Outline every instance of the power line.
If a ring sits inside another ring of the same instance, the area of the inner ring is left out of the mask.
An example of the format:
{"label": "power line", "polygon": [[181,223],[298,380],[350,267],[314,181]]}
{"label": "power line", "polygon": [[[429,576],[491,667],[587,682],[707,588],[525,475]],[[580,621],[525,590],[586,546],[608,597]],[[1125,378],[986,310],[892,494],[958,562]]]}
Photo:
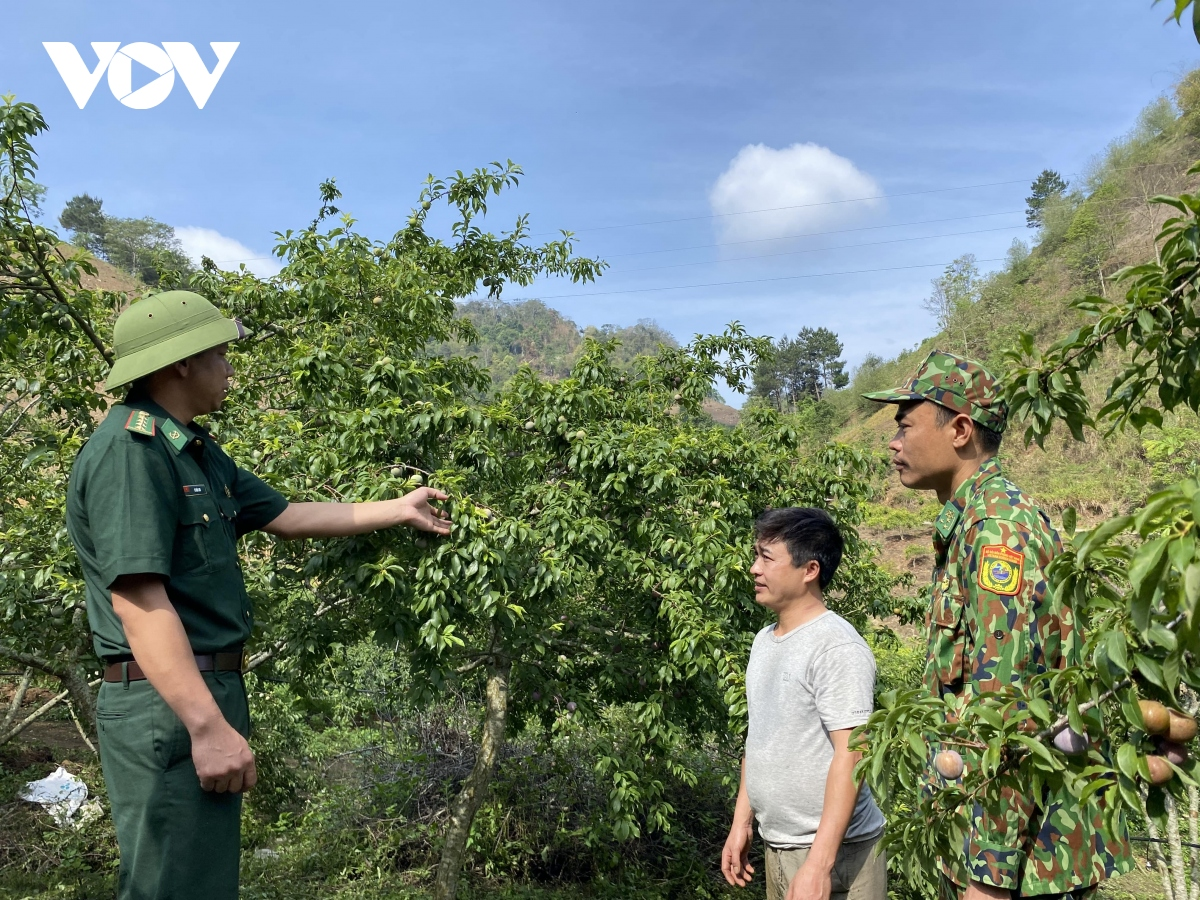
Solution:
{"label": "power line", "polygon": [[613,274],[622,274],[662,269],[714,264],[728,262],[763,259],[831,250],[848,249],[941,238],[1003,231],[1022,230],[1028,226],[1016,225],[987,229],[975,230],[924,236],[903,238],[853,244],[801,249],[797,250],[713,260],[616,270]]}
{"label": "power line", "polygon": [[[888,199],[911,196],[949,192],[1020,183],[1027,183],[1028,179],[1013,180],[918,191],[905,192],[891,195],[875,195],[866,197],[850,198],[752,210],[643,222],[618,224],[577,229],[569,229],[574,234],[590,231],[595,231],[704,220],[740,215],[832,205],[846,203]],[[531,237],[561,233],[558,231],[530,234]]]}
{"label": "power line", "polygon": [[870,230],[877,230],[973,219],[1022,213],[1026,210],[1012,210],[992,213],[942,218],[937,219],[842,229],[800,233],[776,237],[714,243],[656,250],[635,251],[617,254],[607,254],[604,258],[609,259],[633,256],[730,246],[800,238],[804,237],[851,233]]}
{"label": "power line", "polygon": [[[805,274],[756,279],[685,285],[593,292],[582,294],[545,295],[534,298],[524,298],[541,300],[558,299],[568,299],[625,294],[655,292],[760,283],[802,279],[816,278],[930,268],[946,267],[953,262],[846,271]],[[1004,261],[1004,258],[991,258],[975,261],[983,263]],[[481,297],[464,298],[463,302],[486,299]],[[519,298],[513,302],[521,302]]]}
{"label": "power line", "polygon": [[[917,225],[969,220],[973,219],[1018,214],[1025,214],[1025,209],[978,214],[899,223],[783,235],[776,237],[712,243],[682,247],[628,252],[616,254],[606,254],[603,259],[625,258],[624,257],[665,253],[730,246],[821,236],[906,227]],[[272,256],[229,260],[214,260],[217,264],[266,260],[272,260],[277,258]]]}
{"label": "power line", "polygon": [[[573,235],[583,232],[705,220],[715,218],[854,202],[858,202],[973,189],[1022,183],[1028,183],[1028,178],[1003,181],[858,198],[851,198],[814,203],[674,219],[600,226],[572,230]],[[675,251],[801,237],[841,233],[878,228],[903,227],[909,224],[922,224],[1008,214],[1010,213],[991,213],[978,216],[956,217],[890,225],[873,226],[835,231],[813,232],[787,236],[668,249],[608,255],[613,258],[624,256]],[[1146,168],[1165,168],[1167,164],[1153,163],[1110,168],[1115,172]],[[274,260],[274,256],[224,260],[213,260],[217,264]],[[532,233],[529,238],[562,233],[559,231]],[[1091,201],[1106,204],[1126,202],[1122,199]],[[1076,180],[1087,173],[1071,173]],[[1015,210],[1011,213],[1025,212],[1025,210]]]}

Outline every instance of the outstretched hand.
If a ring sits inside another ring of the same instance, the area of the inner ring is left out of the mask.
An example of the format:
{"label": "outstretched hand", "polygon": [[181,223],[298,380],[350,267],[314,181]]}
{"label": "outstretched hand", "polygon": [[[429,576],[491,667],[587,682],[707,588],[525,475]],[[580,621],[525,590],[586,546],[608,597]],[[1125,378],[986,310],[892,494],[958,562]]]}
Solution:
{"label": "outstretched hand", "polygon": [[443,535],[449,534],[451,529],[448,513],[432,504],[431,501],[444,501],[449,498],[445,493],[429,487],[420,487],[397,501],[401,508],[401,523],[418,530]]}

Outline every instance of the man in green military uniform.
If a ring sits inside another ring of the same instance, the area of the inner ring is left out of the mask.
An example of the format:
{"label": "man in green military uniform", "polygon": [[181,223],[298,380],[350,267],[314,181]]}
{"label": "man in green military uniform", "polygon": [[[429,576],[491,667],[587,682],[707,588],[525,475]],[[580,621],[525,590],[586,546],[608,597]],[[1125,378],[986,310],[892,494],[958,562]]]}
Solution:
{"label": "man in green military uniform", "polygon": [[67,523],[86,581],[88,616],[96,652],[106,662],[97,707],[101,757],[120,849],[119,896],[131,900],[234,899],[238,893],[241,793],[256,783],[255,761],[247,742],[249,719],[241,673],[244,643],[251,633],[252,612],[237,557],[236,542],[241,535],[260,528],[283,539],[356,535],[401,524],[444,535],[450,531],[445,514],[430,504],[447,496],[425,487],[398,499],[368,503],[291,503],[251,473],[236,466],[196,418],[218,410],[229,390],[228,343],[245,335],[240,323],[226,318],[200,294],[174,290],[139,301],[119,316],[114,335],[115,362],[105,388],[132,385],[124,402],[114,406],[75,460],[68,490]]}
{"label": "man in green military uniform", "polygon": [[[902,484],[916,490],[933,490],[944,505],[935,523],[935,559],[930,610],[927,615],[928,643],[924,682],[935,696],[953,696],[963,705],[979,694],[1022,683],[1041,673],[1081,663],[1081,641],[1072,610],[1050,591],[1045,570],[1062,545],[1046,514],[1003,475],[996,457],[1008,413],[994,378],[978,363],[935,349],[906,384],[893,390],[864,394],[867,399],[896,404],[897,433],[889,445]],[[1032,796],[1008,790],[1004,809],[987,811],[976,805],[958,858],[943,860],[943,895],[968,899],[1080,895],[1112,875],[1129,871],[1133,864],[1125,834],[1104,835],[1100,803],[1093,799],[1081,805],[1065,792]]]}

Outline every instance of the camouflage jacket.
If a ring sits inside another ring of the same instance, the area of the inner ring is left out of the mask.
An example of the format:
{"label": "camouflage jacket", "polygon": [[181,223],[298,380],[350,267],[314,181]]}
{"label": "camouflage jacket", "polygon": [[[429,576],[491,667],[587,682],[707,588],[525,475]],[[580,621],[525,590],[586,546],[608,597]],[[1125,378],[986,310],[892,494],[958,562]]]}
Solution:
{"label": "camouflage jacket", "polygon": [[[927,622],[928,638],[925,683],[937,696],[954,695],[966,703],[975,695],[1019,683],[1038,674],[1080,663],[1081,641],[1071,609],[1056,600],[1047,583],[1046,567],[1063,546],[1045,513],[1002,475],[998,461],[991,457],[956,492],[935,520],[933,588]],[[1081,806],[1069,794],[1046,791],[1041,797],[1027,796],[1014,787],[1007,790],[1008,800],[1001,815],[985,815],[980,805],[970,815],[971,826],[962,837],[962,858],[942,861],[946,876],[963,888],[969,879],[1018,891],[1021,896],[1062,893],[1096,884],[1114,874],[1128,872],[1134,866],[1125,834],[1105,835],[1102,830],[1102,808],[1094,798]]]}

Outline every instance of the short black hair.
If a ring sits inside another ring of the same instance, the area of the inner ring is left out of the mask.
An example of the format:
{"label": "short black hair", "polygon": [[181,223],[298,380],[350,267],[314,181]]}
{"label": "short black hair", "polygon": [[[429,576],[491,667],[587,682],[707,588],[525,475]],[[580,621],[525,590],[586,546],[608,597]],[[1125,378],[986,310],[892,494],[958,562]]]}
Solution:
{"label": "short black hair", "polygon": [[819,565],[819,586],[823,591],[833,579],[844,552],[844,541],[832,517],[824,510],[807,507],[788,507],[767,510],[755,521],[754,534],[756,543],[767,543],[781,541],[787,546],[793,565],[798,568],[815,559]]}
{"label": "short black hair", "polygon": [[[1002,434],[981,424],[977,421],[972,419],[979,438],[981,450],[988,455],[994,455],[998,453],[1001,444]],[[949,423],[958,413],[940,404],[935,404],[937,426],[942,427]]]}

